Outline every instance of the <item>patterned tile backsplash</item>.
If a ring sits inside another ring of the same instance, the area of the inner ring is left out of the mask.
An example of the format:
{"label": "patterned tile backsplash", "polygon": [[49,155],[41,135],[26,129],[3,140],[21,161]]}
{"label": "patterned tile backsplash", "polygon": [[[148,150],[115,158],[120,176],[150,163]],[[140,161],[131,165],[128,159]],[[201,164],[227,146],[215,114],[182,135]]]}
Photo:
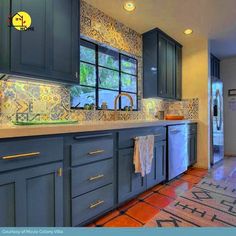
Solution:
{"label": "patterned tile backsplash", "polygon": [[[12,80],[10,81],[0,81],[0,123],[4,124],[8,124],[14,121],[31,121],[35,120],[39,121],[60,120],[66,120],[70,119],[83,121],[108,120],[106,121],[114,120],[114,111],[96,111],[74,110],[70,110],[70,99],[69,88],[61,85],[57,85],[47,84],[29,81],[16,81]],[[184,115],[186,119],[198,119],[198,105],[199,107],[198,99],[192,99],[174,102],[157,99],[143,99],[142,102],[140,111],[127,112],[123,111],[119,112],[118,119],[123,120],[131,120],[154,119],[157,111],[161,110],[165,110],[166,114],[173,114]]]}
{"label": "patterned tile backsplash", "polygon": [[[13,121],[31,121],[36,120],[40,121],[57,120],[66,120],[70,119],[82,121],[101,120],[114,120],[114,111],[96,111],[74,110],[70,109],[70,89],[64,85],[58,85],[40,82],[35,82],[31,80],[21,80],[13,78],[9,81],[0,81],[0,124],[7,124]],[[154,119],[157,111],[162,110],[170,114],[179,114],[184,115],[186,119],[198,119],[198,108],[199,104],[198,99],[190,99],[177,102],[165,101],[158,99],[142,99],[142,36],[136,32],[83,1],[81,1],[81,36],[112,48],[137,58],[138,62],[138,99],[140,111],[132,112],[119,112],[119,120]]]}

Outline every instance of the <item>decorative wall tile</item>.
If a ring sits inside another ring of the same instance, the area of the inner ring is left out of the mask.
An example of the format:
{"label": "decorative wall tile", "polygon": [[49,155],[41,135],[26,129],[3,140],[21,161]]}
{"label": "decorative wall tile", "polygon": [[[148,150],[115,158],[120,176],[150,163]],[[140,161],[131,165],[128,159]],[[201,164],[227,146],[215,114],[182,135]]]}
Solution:
{"label": "decorative wall tile", "polygon": [[[138,103],[141,110],[137,112],[129,112],[121,111],[117,113],[117,118],[121,120],[132,120],[153,119],[157,111],[162,110],[170,114],[183,114],[186,119],[198,119],[198,109],[199,103],[198,99],[192,99],[175,102],[165,101],[158,99],[142,99],[142,49],[142,36],[133,30],[118,22],[114,19],[106,15],[102,12],[81,0],[81,33],[82,37],[90,40],[136,58],[138,61]],[[0,81],[0,124],[10,123],[13,121],[30,121],[35,120],[39,121],[58,120],[65,120],[70,119],[82,121],[109,121],[114,120],[114,111],[96,111],[74,110],[70,109],[70,89],[64,85],[54,85],[41,82],[27,81],[21,81],[13,78],[9,81]]]}

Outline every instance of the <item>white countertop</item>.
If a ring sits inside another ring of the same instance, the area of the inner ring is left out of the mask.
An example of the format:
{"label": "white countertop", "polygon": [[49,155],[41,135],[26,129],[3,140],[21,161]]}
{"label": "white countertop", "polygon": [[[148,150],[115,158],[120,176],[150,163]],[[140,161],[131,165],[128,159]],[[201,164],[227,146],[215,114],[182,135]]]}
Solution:
{"label": "white countertop", "polygon": [[0,139],[4,138],[25,137],[32,136],[47,135],[60,134],[73,133],[88,132],[99,131],[116,130],[121,129],[136,128],[156,126],[162,126],[179,124],[196,123],[196,120],[181,120],[177,121],[155,120],[127,120],[125,121],[105,121],[83,122],[78,122],[78,124],[74,124],[52,125],[32,125],[26,126],[4,125],[0,125]]}

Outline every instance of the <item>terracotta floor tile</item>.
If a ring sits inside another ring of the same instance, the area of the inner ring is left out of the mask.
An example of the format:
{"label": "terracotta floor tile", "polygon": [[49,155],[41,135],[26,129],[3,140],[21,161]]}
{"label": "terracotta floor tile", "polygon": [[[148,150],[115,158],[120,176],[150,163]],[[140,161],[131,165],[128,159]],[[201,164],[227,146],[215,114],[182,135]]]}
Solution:
{"label": "terracotta floor tile", "polygon": [[166,186],[165,187],[159,190],[158,192],[162,194],[172,198],[175,199],[177,196],[176,188],[178,187]]}
{"label": "terracotta floor tile", "polygon": [[138,198],[139,199],[143,200],[144,199],[153,194],[153,191],[151,190],[149,190],[139,195]]}
{"label": "terracotta floor tile", "polygon": [[105,224],[105,223],[119,215],[120,213],[120,212],[116,210],[114,211],[109,213],[99,219],[94,223],[99,226]]}
{"label": "terracotta floor tile", "polygon": [[189,190],[190,189],[194,186],[194,184],[190,182],[180,179],[175,179],[177,180],[174,180],[167,184],[171,186],[178,187],[183,186],[185,188]]}
{"label": "terracotta floor tile", "polygon": [[90,224],[85,227],[95,227],[97,226],[93,223]]}
{"label": "terracotta floor tile", "polygon": [[165,184],[160,184],[155,186],[151,189],[153,192],[157,191],[162,188],[166,186]]}
{"label": "terracotta floor tile", "polygon": [[126,213],[127,215],[131,216],[137,220],[143,223],[144,225],[147,222],[156,215],[159,211],[159,210],[143,202],[141,202],[137,204],[129,209]]}
{"label": "terracotta floor tile", "polygon": [[150,204],[161,209],[165,207],[171,203],[172,201],[173,203],[173,199],[170,198],[160,194],[156,193],[152,195],[145,199],[145,203],[146,202]]}
{"label": "terracotta floor tile", "polygon": [[134,199],[126,203],[117,209],[120,211],[125,211],[129,209],[131,207],[138,203],[140,201],[138,199]]}
{"label": "terracotta floor tile", "polygon": [[126,215],[122,215],[120,216],[119,216],[111,220],[104,225],[106,227],[142,227],[142,224],[137,221]]}
{"label": "terracotta floor tile", "polygon": [[181,178],[179,179],[185,180],[194,184],[196,184],[202,180],[202,178],[200,177],[189,175],[188,174],[181,176]]}
{"label": "terracotta floor tile", "polygon": [[187,174],[196,176],[201,177],[203,177],[207,175],[208,174],[208,170],[204,169],[194,168],[192,169],[188,171],[187,170]]}

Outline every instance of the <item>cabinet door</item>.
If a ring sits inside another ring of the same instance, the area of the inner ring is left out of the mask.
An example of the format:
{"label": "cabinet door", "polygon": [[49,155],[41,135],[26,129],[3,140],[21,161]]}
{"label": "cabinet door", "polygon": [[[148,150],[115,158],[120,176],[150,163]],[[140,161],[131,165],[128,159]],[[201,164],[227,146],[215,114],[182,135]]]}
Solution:
{"label": "cabinet door", "polygon": [[1,24],[0,31],[0,73],[5,73],[9,71],[9,62],[10,42],[10,29],[8,26],[8,18],[10,14],[10,0],[1,0],[0,3],[0,20]]}
{"label": "cabinet door", "polygon": [[63,226],[63,192],[62,177],[58,176],[57,172],[62,166],[61,162],[54,164],[50,164],[37,167],[23,169],[19,171],[13,171],[0,175],[0,200],[1,198],[0,209],[1,213],[0,220],[0,226],[3,227],[9,226],[28,227],[48,227]]}
{"label": "cabinet door", "polygon": [[159,142],[155,143],[154,148],[154,156],[152,164],[152,168],[151,173],[147,175],[147,187],[149,188],[154,186],[161,182],[166,180],[166,141],[161,141],[163,142]]}
{"label": "cabinet door", "polygon": [[166,79],[167,87],[167,97],[170,98],[175,98],[175,59],[176,61],[175,54],[175,43],[172,43],[174,42],[168,40],[167,43],[167,64],[166,71],[167,69],[166,75],[167,75]]}
{"label": "cabinet door", "polygon": [[146,178],[141,177],[141,174],[137,173],[136,175],[133,160],[133,154],[134,150],[132,149],[125,149],[119,151],[118,160],[118,202],[121,203],[129,199],[146,190]]}
{"label": "cabinet door", "polygon": [[79,54],[78,50],[79,30],[79,1],[73,0],[44,0],[36,1],[14,0],[12,3],[12,15],[20,11],[24,11],[31,15],[32,22],[32,26],[35,30],[19,31],[13,28],[11,30],[11,69],[13,72],[36,76],[50,77],[51,78],[61,80],[76,80],[78,68],[78,58]]}
{"label": "cabinet door", "polygon": [[176,61],[176,76],[175,80],[176,86],[175,84],[176,88],[175,93],[176,99],[179,99],[179,101],[182,97],[182,48],[180,46],[176,45],[176,53],[175,57]]}
{"label": "cabinet door", "polygon": [[197,161],[197,134],[192,134],[188,136],[188,153],[189,159],[188,157],[189,163],[188,167],[189,166],[190,166],[194,165]]}
{"label": "cabinet door", "polygon": [[166,97],[167,95],[167,40],[163,37],[160,34],[159,39],[159,70],[158,87],[158,96],[162,97]]}
{"label": "cabinet door", "polygon": [[156,31],[153,31],[143,35],[143,97],[146,98],[150,98],[157,97],[158,95],[158,72],[159,68],[157,67],[158,63],[158,53],[157,55],[158,50],[158,46],[157,41],[158,43],[157,35],[158,35]]}
{"label": "cabinet door", "polygon": [[0,223],[0,227],[11,227],[20,226],[17,223],[16,215],[18,211],[16,208],[16,204],[17,200],[15,199],[16,195],[17,188],[16,181],[16,175],[13,173],[9,174],[1,174],[0,177]]}
{"label": "cabinet door", "polygon": [[52,31],[50,37],[52,40],[50,41],[51,45],[50,58],[50,71],[52,74],[52,76],[60,80],[77,81],[79,74],[79,54],[80,56],[79,47],[79,38],[80,30],[79,32],[80,20],[80,1],[76,0],[53,0],[53,11],[52,20]]}

